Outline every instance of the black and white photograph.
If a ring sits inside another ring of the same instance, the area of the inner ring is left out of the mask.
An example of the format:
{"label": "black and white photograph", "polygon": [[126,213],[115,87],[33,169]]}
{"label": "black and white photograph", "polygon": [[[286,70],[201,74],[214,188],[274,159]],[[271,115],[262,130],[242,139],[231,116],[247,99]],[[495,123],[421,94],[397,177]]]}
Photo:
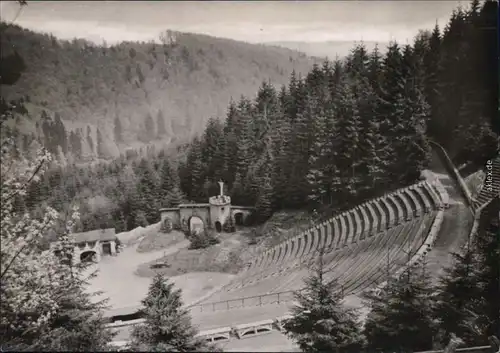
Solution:
{"label": "black and white photograph", "polygon": [[316,353],[500,353],[500,55],[499,0],[149,1],[1,1],[0,11],[0,352],[293,352]]}

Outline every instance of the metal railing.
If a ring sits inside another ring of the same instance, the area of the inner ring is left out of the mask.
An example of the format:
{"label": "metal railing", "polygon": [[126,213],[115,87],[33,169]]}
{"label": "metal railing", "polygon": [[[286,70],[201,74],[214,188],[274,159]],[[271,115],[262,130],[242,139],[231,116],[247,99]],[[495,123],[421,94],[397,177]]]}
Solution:
{"label": "metal railing", "polygon": [[239,298],[221,301],[198,304],[189,307],[190,312],[210,312],[228,310],[240,308],[253,307],[274,304],[280,304],[294,301],[295,299],[293,291],[284,291],[275,293],[253,296]]}

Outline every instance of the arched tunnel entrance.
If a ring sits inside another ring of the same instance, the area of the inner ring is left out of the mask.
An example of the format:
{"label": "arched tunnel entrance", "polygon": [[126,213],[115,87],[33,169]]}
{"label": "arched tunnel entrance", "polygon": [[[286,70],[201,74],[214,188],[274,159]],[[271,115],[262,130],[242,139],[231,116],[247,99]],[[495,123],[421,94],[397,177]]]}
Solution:
{"label": "arched tunnel entrance", "polygon": [[97,260],[97,255],[95,251],[85,251],[80,254],[80,261],[83,262],[96,262]]}
{"label": "arched tunnel entrance", "polygon": [[243,213],[239,212],[234,214],[235,225],[240,226],[244,225],[243,224]]}
{"label": "arched tunnel entrance", "polygon": [[204,223],[202,219],[200,217],[196,216],[193,216],[189,218],[188,224],[189,228],[189,232],[193,234],[193,233],[200,234],[203,232],[204,228]]}

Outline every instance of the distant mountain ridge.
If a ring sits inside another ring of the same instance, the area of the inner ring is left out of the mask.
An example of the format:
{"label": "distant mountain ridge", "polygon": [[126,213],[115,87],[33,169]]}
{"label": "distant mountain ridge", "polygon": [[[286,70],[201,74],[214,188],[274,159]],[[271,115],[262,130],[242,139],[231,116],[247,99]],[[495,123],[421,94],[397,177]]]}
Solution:
{"label": "distant mountain ridge", "polygon": [[[314,63],[320,63],[321,59],[308,57],[294,50],[247,43],[203,35],[168,31],[169,35],[164,44],[125,42],[108,47],[100,46],[82,39],[76,39],[72,41],[60,40],[51,35],[38,33],[13,25],[2,23],[0,27],[1,55],[5,57],[16,52],[25,60],[27,69],[13,86],[2,86],[2,97],[8,101],[22,97],[31,120],[16,123],[16,128],[23,134],[43,135],[41,117],[53,119],[57,113],[64,124],[67,134],[74,132],[81,141],[81,148],[86,159],[104,158],[117,156],[127,148],[136,148],[150,144],[166,144],[178,141],[186,141],[203,130],[205,124],[210,117],[224,118],[231,98],[237,100],[242,95],[254,97],[262,81],[270,81],[275,87],[287,83],[293,69],[299,74],[306,74]],[[99,138],[101,144],[98,152],[96,144]],[[121,130],[117,134],[117,121]]]}
{"label": "distant mountain ridge", "polygon": [[328,57],[329,60],[334,60],[338,55],[339,59],[347,56],[355,45],[363,43],[370,52],[377,44],[381,53],[385,53],[386,47],[390,44],[387,42],[361,41],[332,41],[314,42],[292,41],[278,41],[276,42],[266,42],[265,45],[291,49],[294,50],[307,54],[305,55],[323,58]]}

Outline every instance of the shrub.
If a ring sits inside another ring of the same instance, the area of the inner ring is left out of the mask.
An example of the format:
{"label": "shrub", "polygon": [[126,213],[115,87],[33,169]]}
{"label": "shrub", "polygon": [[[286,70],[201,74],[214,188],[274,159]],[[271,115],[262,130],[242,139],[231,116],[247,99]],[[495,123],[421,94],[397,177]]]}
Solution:
{"label": "shrub", "polygon": [[220,243],[220,240],[216,237],[214,233],[205,229],[205,231],[200,233],[195,232],[191,232],[189,237],[190,241],[190,245],[189,248],[190,250],[197,249],[201,249]]}

